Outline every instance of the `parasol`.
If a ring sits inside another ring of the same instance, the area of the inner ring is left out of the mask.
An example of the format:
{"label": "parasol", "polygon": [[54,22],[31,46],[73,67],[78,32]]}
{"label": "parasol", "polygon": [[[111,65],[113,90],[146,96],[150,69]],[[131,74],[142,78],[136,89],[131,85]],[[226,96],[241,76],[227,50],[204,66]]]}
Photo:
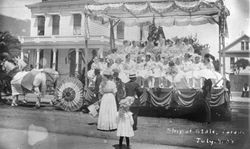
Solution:
{"label": "parasol", "polygon": [[76,78],[70,77],[72,78],[67,78],[63,79],[56,89],[56,101],[58,101],[58,106],[62,109],[66,111],[76,111],[80,109],[82,107],[83,103],[83,94],[84,96],[83,90],[83,86],[81,82]]}

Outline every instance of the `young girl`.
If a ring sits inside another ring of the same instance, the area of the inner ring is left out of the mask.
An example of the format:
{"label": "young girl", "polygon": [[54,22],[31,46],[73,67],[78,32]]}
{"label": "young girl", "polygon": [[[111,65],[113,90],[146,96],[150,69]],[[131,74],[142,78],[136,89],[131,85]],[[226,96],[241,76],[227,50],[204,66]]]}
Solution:
{"label": "young girl", "polygon": [[118,112],[117,121],[117,137],[118,135],[120,137],[119,142],[119,147],[122,147],[123,138],[125,137],[126,139],[126,143],[128,148],[130,148],[130,146],[129,137],[130,137],[134,136],[134,132],[132,127],[134,122],[133,119],[132,114],[129,110],[130,102],[128,100],[124,99],[122,100],[121,100],[119,104],[120,104],[120,108]]}

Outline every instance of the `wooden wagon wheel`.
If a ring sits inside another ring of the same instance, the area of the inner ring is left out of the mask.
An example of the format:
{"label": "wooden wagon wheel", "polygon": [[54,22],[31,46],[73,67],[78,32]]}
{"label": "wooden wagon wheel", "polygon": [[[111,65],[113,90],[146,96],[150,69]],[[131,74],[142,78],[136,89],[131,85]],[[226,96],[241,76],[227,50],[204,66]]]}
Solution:
{"label": "wooden wagon wheel", "polygon": [[83,85],[79,79],[71,77],[70,78],[66,78],[60,83],[56,89],[56,96],[55,96],[57,103],[58,101],[57,106],[62,109],[66,111],[76,111],[80,109],[82,107],[84,99],[83,94],[84,96],[83,89]]}

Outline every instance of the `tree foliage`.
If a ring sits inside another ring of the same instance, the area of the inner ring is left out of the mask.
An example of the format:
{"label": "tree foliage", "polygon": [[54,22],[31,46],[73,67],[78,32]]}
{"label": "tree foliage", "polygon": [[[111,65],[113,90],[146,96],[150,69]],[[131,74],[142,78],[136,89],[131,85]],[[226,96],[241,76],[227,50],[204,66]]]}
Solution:
{"label": "tree foliage", "polygon": [[249,67],[250,63],[247,59],[241,59],[237,60],[235,64],[236,64],[237,69],[241,69],[239,68],[245,69],[248,65]]}
{"label": "tree foliage", "polygon": [[21,49],[21,44],[19,40],[15,36],[11,35],[11,33],[7,31],[4,32],[0,31],[0,59],[2,59],[5,55],[3,54],[10,53],[8,52],[12,49]]}

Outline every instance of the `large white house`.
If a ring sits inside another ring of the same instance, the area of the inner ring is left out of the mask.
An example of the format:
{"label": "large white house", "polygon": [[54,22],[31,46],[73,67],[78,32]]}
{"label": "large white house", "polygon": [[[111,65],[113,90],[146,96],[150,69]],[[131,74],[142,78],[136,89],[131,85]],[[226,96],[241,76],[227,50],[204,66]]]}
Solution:
{"label": "large white house", "polygon": [[242,36],[238,38],[228,45],[222,50],[225,50],[226,62],[226,72],[229,73],[233,73],[234,65],[237,60],[242,58],[247,59],[249,60],[250,58],[249,41],[249,36],[247,35],[242,35]]}
{"label": "large white house", "polygon": [[[104,24],[98,23],[89,19],[88,23],[90,36],[88,43],[88,51],[85,50],[85,46],[84,25],[85,18],[84,11],[84,7],[86,4],[90,4],[93,2],[90,0],[43,0],[42,2],[33,4],[27,6],[31,11],[32,15],[31,16],[30,36],[24,37],[23,36],[21,40],[22,44],[22,49],[21,56],[27,58],[28,62],[31,67],[40,68],[44,68],[48,67],[56,69],[63,76],[73,76],[77,73],[81,73],[84,67],[84,62],[89,62],[92,57],[92,51],[96,50],[97,51],[104,51],[109,49],[109,38],[110,32],[108,23]],[[120,39],[124,38],[124,29],[121,29],[118,35]],[[82,53],[84,55],[88,54],[86,60],[82,60],[83,58]],[[119,25],[119,27],[125,27],[120,25]]]}
{"label": "large white house", "polygon": [[[110,49],[110,27],[109,22],[103,24],[103,23],[92,18],[88,18],[88,24],[90,36],[88,43],[88,50],[86,50],[85,45],[85,12],[84,10],[86,5],[97,4],[104,4],[105,10],[100,11],[104,13],[106,9],[110,9],[113,12],[109,15],[117,15],[121,17],[120,21],[114,28],[114,36],[116,43],[121,44],[122,40],[126,39],[139,41],[140,40],[146,40],[148,32],[148,22],[152,22],[153,16],[156,16],[155,22],[158,25],[164,24],[168,26],[174,26],[197,25],[210,23],[213,24],[218,20],[218,13],[219,9],[216,4],[211,3],[211,7],[204,4],[204,0],[198,3],[177,2],[173,0],[169,1],[159,0],[165,4],[163,8],[158,0],[152,0],[151,4],[143,0],[137,0],[141,4],[133,3],[134,0],[128,0],[125,2],[133,2],[126,5],[124,3],[122,11],[117,5],[112,5],[112,10],[109,6],[107,3],[120,3],[124,1],[120,0],[42,0],[42,2],[33,4],[27,6],[31,11],[31,27],[30,36],[22,38],[22,52],[21,56],[28,58],[29,65],[38,68],[50,67],[56,69],[63,76],[73,76],[81,73],[86,63],[92,59],[92,51],[106,51]],[[192,11],[194,16],[191,17],[186,11]],[[138,23],[137,16],[143,17]],[[138,25],[124,25],[127,24],[132,24],[135,23]],[[101,10],[104,6],[96,8]],[[163,14],[168,16],[163,17]],[[202,9],[195,9],[200,7]],[[162,11],[160,13],[158,9]],[[87,57],[81,55],[87,55]]]}

